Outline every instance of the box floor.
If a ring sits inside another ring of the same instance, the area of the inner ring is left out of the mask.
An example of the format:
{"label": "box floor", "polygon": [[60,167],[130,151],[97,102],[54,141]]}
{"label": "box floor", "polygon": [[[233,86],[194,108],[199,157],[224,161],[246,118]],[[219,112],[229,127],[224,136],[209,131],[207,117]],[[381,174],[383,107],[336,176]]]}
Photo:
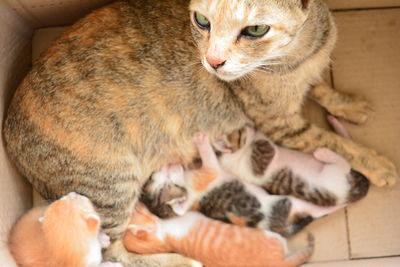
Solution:
{"label": "box floor", "polygon": [[[338,90],[360,94],[372,102],[375,108],[375,116],[366,124],[361,126],[345,124],[356,141],[373,148],[385,155],[395,162],[400,171],[400,146],[398,142],[400,138],[400,8],[370,9],[345,10],[341,10],[340,2],[335,6],[334,1],[330,1],[335,8],[334,14],[339,30],[339,38],[333,56],[332,68],[328,78]],[[301,247],[305,242],[305,232],[312,232],[316,238],[316,251],[309,266],[400,266],[400,182],[394,188],[378,188],[372,187],[367,197],[345,209],[313,223],[302,233],[292,239],[290,243],[290,247]],[[33,57],[37,57],[53,38],[65,29],[63,28],[48,28],[36,31],[33,42]],[[326,128],[326,123],[319,108],[311,104],[306,107],[306,112],[309,118]],[[394,1],[386,1],[390,7]]]}

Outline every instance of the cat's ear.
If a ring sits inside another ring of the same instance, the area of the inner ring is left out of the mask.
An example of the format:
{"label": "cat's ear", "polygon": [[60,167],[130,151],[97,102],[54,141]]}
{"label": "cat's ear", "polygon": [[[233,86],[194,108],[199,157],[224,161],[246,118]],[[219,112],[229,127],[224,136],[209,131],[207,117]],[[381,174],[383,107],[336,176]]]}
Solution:
{"label": "cat's ear", "polygon": [[187,198],[183,197],[185,198],[178,198],[170,200],[168,203],[176,214],[180,216],[186,213],[190,208],[190,202]]}
{"label": "cat's ear", "polygon": [[98,215],[94,214],[87,214],[83,216],[89,230],[90,231],[96,231],[100,226],[100,219]]}
{"label": "cat's ear", "polygon": [[151,226],[135,225],[132,224],[128,226],[128,230],[137,238],[144,241],[148,239],[149,235],[153,232],[154,232],[154,230]]}
{"label": "cat's ear", "polygon": [[311,4],[312,4],[313,0],[300,0],[302,8],[304,9],[308,9]]}

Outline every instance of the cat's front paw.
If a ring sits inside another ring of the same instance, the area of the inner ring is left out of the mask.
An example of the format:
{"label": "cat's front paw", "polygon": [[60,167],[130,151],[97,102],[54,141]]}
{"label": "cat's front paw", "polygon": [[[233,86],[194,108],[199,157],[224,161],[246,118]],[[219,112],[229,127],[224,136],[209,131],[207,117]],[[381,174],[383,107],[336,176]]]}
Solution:
{"label": "cat's front paw", "polygon": [[359,96],[351,95],[345,95],[346,99],[342,102],[328,108],[329,113],[336,116],[344,119],[350,122],[357,124],[362,124],[367,122],[371,118],[374,113],[374,111],[370,102]]}
{"label": "cat's front paw", "polygon": [[382,170],[377,169],[377,176],[376,174],[377,179],[373,179],[369,181],[378,186],[391,186],[395,185],[399,177],[398,173],[395,166],[392,162],[385,158],[386,157],[379,156],[378,160],[377,158],[377,162],[382,168]]}
{"label": "cat's front paw", "polygon": [[360,157],[360,164],[356,164],[354,169],[360,172],[366,176],[372,184],[379,187],[388,186],[393,186],[397,181],[399,177],[398,173],[395,166],[391,161],[386,158],[375,153],[374,155],[370,155],[369,157],[363,156]]}

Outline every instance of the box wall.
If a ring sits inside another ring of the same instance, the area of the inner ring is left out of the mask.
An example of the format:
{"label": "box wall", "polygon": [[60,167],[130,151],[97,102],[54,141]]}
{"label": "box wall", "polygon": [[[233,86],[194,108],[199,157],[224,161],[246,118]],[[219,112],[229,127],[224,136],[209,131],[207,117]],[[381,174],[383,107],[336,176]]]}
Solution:
{"label": "box wall", "polygon": [[[2,2],[0,2],[0,101],[0,121],[2,127],[7,107],[14,91],[28,70],[31,63],[31,42],[32,28],[14,12]],[[11,226],[22,213],[31,207],[32,203],[32,192],[31,187],[27,181],[17,173],[7,156],[4,146],[4,140],[0,144],[0,243],[0,266],[14,266],[13,262],[8,252],[7,245],[7,239],[9,230]]]}

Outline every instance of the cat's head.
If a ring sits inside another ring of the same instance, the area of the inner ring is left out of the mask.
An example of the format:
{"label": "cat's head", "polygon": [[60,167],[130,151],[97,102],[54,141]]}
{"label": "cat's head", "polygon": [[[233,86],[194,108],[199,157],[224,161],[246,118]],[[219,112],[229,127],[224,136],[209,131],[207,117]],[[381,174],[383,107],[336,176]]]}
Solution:
{"label": "cat's head", "polygon": [[125,233],[123,239],[124,244],[128,251],[144,254],[165,253],[170,252],[170,249],[163,240],[162,232],[161,234],[158,225],[159,218],[151,213],[144,204],[138,202],[131,217],[131,220]]}
{"label": "cat's head", "polygon": [[294,50],[301,45],[298,40],[301,36],[302,27],[307,19],[313,0],[191,0],[190,7],[191,13],[192,33],[199,49],[202,64],[209,72],[226,81],[232,81],[256,70],[262,69],[267,70],[271,67],[284,63],[290,60],[295,61],[297,56]]}

